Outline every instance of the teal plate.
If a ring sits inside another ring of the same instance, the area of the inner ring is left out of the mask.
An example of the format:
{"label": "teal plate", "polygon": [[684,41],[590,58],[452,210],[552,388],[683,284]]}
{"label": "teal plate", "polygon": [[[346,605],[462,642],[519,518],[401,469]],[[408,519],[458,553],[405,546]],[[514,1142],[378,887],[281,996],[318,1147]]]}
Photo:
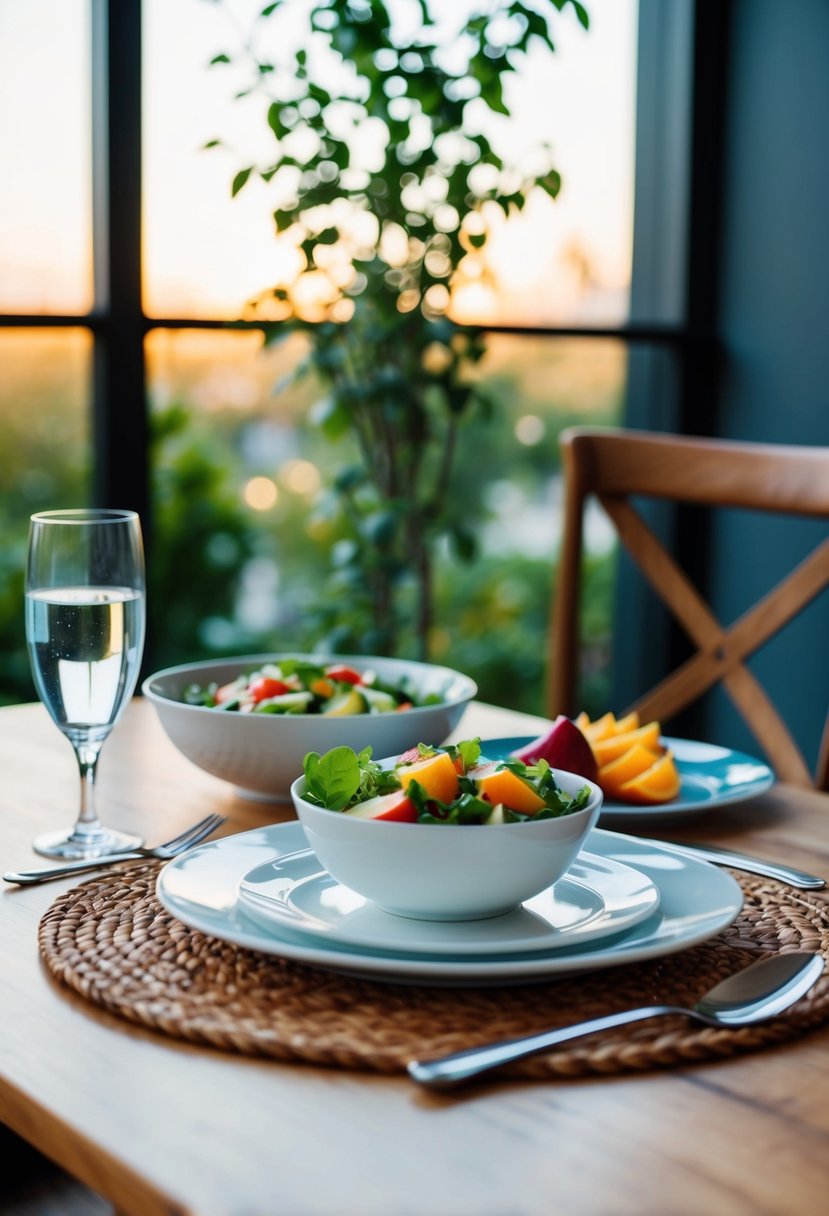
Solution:
{"label": "teal plate", "polygon": [[[680,797],[671,802],[648,806],[609,802],[603,804],[600,822],[622,818],[631,819],[673,817],[710,810],[725,805],[745,801],[762,793],[772,785],[775,779],[772,771],[764,762],[744,753],[705,743],[664,736],[661,742],[672,750],[680,777]],[[490,759],[500,759],[533,741],[531,736],[482,740],[482,751]]]}

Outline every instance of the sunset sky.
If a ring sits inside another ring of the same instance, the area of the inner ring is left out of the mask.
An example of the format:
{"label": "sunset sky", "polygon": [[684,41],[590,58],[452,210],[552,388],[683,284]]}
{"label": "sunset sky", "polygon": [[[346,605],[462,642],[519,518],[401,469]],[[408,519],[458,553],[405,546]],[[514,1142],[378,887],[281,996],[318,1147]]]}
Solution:
{"label": "sunset sky", "polygon": [[[559,20],[556,54],[537,49],[507,95],[515,113],[507,136],[511,147],[550,139],[565,185],[555,204],[540,196],[496,238],[489,253],[498,284],[498,297],[468,298],[466,311],[480,319],[542,324],[570,320],[621,321],[626,314],[632,235],[636,0],[588,0],[592,28],[586,34],[569,12]],[[234,103],[232,73],[205,68],[211,57],[235,42],[225,10],[229,7],[244,31],[262,0],[236,0],[224,7],[201,0],[145,0],[144,173],[145,309],[152,316],[237,317],[248,298],[280,278],[285,258],[273,237],[270,200],[264,183],[253,183],[234,201],[229,197],[232,175],[269,136],[256,103]],[[0,309],[9,312],[85,312],[92,304],[88,0],[0,0],[0,161],[4,166],[4,189],[0,194]],[[239,154],[199,150],[211,137],[223,137]],[[580,268],[590,268],[587,285]]]}

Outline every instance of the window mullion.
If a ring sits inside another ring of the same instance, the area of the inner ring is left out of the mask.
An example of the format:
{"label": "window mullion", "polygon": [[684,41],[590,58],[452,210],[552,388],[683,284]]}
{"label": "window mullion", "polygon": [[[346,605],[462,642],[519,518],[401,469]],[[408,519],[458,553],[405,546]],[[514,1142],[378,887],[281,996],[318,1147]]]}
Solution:
{"label": "window mullion", "polygon": [[149,459],[143,340],[145,328],[141,295],[141,0],[92,0],[93,203],[95,279],[95,308],[102,324],[96,337],[94,369],[95,499],[98,504],[136,509],[140,513],[147,541],[149,530]]}

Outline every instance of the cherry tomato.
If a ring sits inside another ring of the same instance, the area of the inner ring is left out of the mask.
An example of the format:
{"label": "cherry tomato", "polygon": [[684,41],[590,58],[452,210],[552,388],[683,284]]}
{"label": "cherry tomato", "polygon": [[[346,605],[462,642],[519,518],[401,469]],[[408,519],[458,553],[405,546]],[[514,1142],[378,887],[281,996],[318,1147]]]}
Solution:
{"label": "cherry tomato", "polygon": [[290,686],[275,678],[262,676],[253,681],[247,691],[250,698],[256,703],[291,691]]}
{"label": "cherry tomato", "polygon": [[326,668],[326,674],[330,679],[341,682],[345,682],[354,685],[363,684],[362,675],[354,669],[347,666],[338,666],[334,665]]}

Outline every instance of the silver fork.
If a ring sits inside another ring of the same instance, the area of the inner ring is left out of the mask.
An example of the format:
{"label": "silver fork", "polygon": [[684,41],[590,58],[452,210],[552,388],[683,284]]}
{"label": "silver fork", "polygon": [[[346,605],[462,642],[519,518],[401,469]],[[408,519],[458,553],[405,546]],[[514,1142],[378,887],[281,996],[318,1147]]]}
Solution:
{"label": "silver fork", "polygon": [[137,847],[131,850],[95,858],[81,859],[53,866],[18,872],[6,871],[2,876],[4,881],[23,885],[36,883],[104,867],[118,862],[151,858],[168,860],[178,855],[207,837],[226,821],[225,816],[215,813],[207,816],[167,842],[154,847]]}

